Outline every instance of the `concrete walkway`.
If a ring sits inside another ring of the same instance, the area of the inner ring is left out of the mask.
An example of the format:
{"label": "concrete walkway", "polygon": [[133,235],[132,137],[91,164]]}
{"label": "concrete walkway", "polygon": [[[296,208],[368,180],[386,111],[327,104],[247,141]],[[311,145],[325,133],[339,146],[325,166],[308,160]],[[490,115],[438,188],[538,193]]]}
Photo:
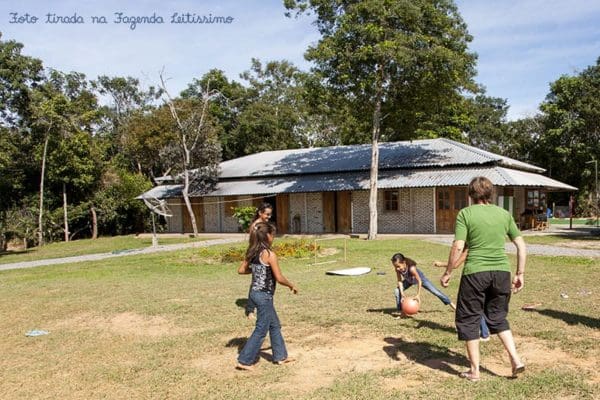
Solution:
{"label": "concrete walkway", "polygon": [[199,248],[222,244],[235,243],[248,240],[244,235],[237,235],[237,236],[203,241],[177,244],[152,246],[144,248],[119,251],[118,252],[104,253],[68,257],[52,259],[47,259],[24,262],[11,263],[7,264],[0,264],[0,271],[5,270],[28,268],[51,265],[101,260],[111,258],[135,255],[149,254],[152,253],[173,251],[190,248]]}
{"label": "concrete walkway", "polygon": [[[561,247],[554,245],[528,244],[527,247],[527,255],[559,256],[589,257],[592,258],[600,257],[600,250],[585,249],[581,249],[569,247]],[[432,237],[424,239],[430,242],[445,244],[449,246],[452,244],[453,236],[447,237]],[[516,249],[513,243],[508,243],[504,246],[507,252],[512,254],[516,253]]]}
{"label": "concrete walkway", "polygon": [[[533,255],[554,256],[568,256],[581,257],[600,258],[600,250],[578,248],[554,245],[527,244],[527,254]],[[578,226],[571,229],[561,226],[552,226],[548,230],[540,232],[530,231],[522,231],[526,241],[528,236],[541,236],[554,235],[563,236],[566,238],[576,240],[578,236],[598,236],[598,244],[600,240],[599,232],[592,228],[585,226]],[[436,243],[451,245],[453,240],[453,235],[434,235],[426,238],[425,240]],[[513,254],[517,252],[513,243],[507,243],[505,246],[506,251]]]}

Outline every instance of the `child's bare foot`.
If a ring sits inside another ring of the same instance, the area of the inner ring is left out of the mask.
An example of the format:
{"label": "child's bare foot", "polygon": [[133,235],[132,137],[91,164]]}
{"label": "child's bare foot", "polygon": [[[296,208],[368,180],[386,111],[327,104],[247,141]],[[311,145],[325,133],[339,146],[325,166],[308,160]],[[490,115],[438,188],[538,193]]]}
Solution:
{"label": "child's bare foot", "polygon": [[449,305],[452,309],[453,310],[455,311],[456,310],[456,306],[455,304],[451,302]]}
{"label": "child's bare foot", "polygon": [[476,374],[471,371],[460,372],[459,377],[460,377],[472,382],[477,382],[481,379],[480,378],[479,374]]}
{"label": "child's bare foot", "polygon": [[250,312],[252,313],[249,313],[245,316],[250,320],[255,320],[256,318],[256,316],[254,312]]}
{"label": "child's bare foot", "polygon": [[517,378],[518,374],[523,373],[525,370],[525,364],[521,361],[519,360],[518,362],[514,361],[511,361],[512,369],[512,374],[511,378]]}
{"label": "child's bare foot", "polygon": [[254,369],[254,366],[250,365],[240,364],[242,363],[237,363],[236,368],[236,369],[240,370],[251,371]]}
{"label": "child's bare foot", "polygon": [[297,360],[291,357],[289,357],[283,360],[273,362],[277,365],[282,365],[295,362]]}
{"label": "child's bare foot", "polygon": [[447,264],[445,262],[439,261],[434,261],[433,264],[434,267],[446,267]]}

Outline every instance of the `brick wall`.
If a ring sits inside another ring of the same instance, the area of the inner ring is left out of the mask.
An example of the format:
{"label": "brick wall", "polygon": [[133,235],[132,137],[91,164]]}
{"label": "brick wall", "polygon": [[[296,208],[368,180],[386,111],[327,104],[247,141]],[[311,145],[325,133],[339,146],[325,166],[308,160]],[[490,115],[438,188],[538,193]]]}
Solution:
{"label": "brick wall", "polygon": [[[379,189],[378,196],[378,233],[433,233],[435,224],[434,215],[434,211],[433,188],[415,188],[411,189],[399,189],[399,204],[398,211],[384,211],[384,191]],[[352,192],[354,231],[356,233],[367,233],[369,225],[369,214],[368,205],[369,191]]]}
{"label": "brick wall", "polygon": [[318,234],[323,232],[323,214],[322,193],[294,193],[290,195],[290,215],[289,217],[290,225],[289,229],[291,233],[295,233],[294,218],[296,215],[300,215],[300,233],[314,233]]}
{"label": "brick wall", "polygon": [[[293,234],[306,232],[305,219],[305,193],[292,193],[289,197],[289,210],[290,214],[289,219],[289,233]],[[299,223],[300,221],[300,226],[296,226],[296,223],[294,218],[296,215],[300,216]]]}
{"label": "brick wall", "polygon": [[[433,233],[435,224],[434,217],[434,188],[415,188],[413,189],[401,189],[399,195],[399,210],[386,212],[384,208],[384,193],[381,189],[378,194],[378,227],[379,233]],[[295,193],[290,195],[290,233],[294,233],[293,218],[296,214],[300,214],[300,227],[301,233],[323,233],[323,206],[321,193]],[[227,212],[225,207],[252,206],[253,202],[250,196],[238,198],[235,202],[224,203],[225,197],[216,197],[204,198],[204,223],[206,232],[238,232],[238,221]],[[369,225],[369,211],[368,207],[369,191],[364,190],[351,192],[352,210],[352,233],[367,233]],[[181,232],[183,224],[182,215],[183,206],[174,204],[182,203],[182,199],[169,199],[174,216],[168,219],[168,232]],[[524,195],[518,196],[519,189],[515,189],[515,207],[519,196],[522,200]]]}
{"label": "brick wall", "polygon": [[183,219],[182,214],[183,206],[180,204],[183,202],[183,198],[171,198],[166,201],[173,215],[173,216],[167,218],[167,231],[171,233],[181,233],[183,230]]}
{"label": "brick wall", "polygon": [[308,224],[305,231],[309,233],[322,233],[324,229],[323,220],[323,206],[322,193],[307,193],[306,196],[308,215],[306,220],[303,215],[302,222],[304,224]]}
{"label": "brick wall", "polygon": [[369,191],[364,190],[362,191],[353,191],[352,194],[352,227],[353,233],[367,233],[369,226]]}
{"label": "brick wall", "polygon": [[222,219],[222,223],[221,226],[222,232],[229,233],[234,233],[239,231],[239,225],[235,217],[231,216],[232,212],[229,207],[238,207],[238,201],[230,197],[220,197],[219,199],[221,202],[220,206]]}
{"label": "brick wall", "polygon": [[414,223],[413,233],[433,233],[435,229],[434,210],[435,205],[434,196],[434,188],[415,188],[411,190],[412,202],[413,206],[412,210]]}
{"label": "brick wall", "polygon": [[219,201],[222,199],[219,197],[206,197],[203,199],[204,203],[203,209],[204,211],[204,216],[205,232],[220,232],[220,223],[221,214],[220,205]]}

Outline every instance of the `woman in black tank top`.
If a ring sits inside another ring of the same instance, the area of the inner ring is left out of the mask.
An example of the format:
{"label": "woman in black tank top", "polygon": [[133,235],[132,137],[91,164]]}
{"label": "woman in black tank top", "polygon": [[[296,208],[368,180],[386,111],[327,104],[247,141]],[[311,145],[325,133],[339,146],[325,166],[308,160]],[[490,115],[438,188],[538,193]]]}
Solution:
{"label": "woman in black tank top", "polygon": [[252,369],[258,358],[261,346],[268,332],[269,333],[273,355],[273,363],[282,364],[293,361],[288,355],[283,337],[281,333],[281,325],[273,301],[276,286],[276,282],[288,287],[296,295],[298,291],[297,287],[284,277],[281,272],[276,255],[271,248],[275,232],[274,226],[269,223],[259,222],[250,233],[250,242],[245,259],[238,269],[239,274],[252,274],[252,280],[249,298],[255,305],[257,309],[257,318],[255,328],[238,357],[236,368],[246,370]]}

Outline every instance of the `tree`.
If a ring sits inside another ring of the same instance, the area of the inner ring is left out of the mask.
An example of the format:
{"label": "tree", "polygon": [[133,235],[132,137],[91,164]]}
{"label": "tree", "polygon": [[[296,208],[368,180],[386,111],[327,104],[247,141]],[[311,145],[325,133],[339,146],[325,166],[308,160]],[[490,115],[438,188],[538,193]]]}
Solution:
{"label": "tree", "polygon": [[294,65],[287,61],[271,61],[264,64],[257,59],[252,59],[251,69],[241,74],[242,79],[248,81],[248,93],[249,103],[240,115],[238,128],[236,132],[238,144],[243,150],[243,154],[249,154],[262,151],[299,148],[307,145],[307,122],[308,115],[303,96],[303,83],[306,74],[297,69]]}
{"label": "tree", "polygon": [[465,99],[466,106],[468,110],[468,122],[465,123],[464,132],[467,136],[468,143],[472,146],[495,153],[504,154],[511,144],[507,137],[507,125],[506,116],[509,108],[506,99],[490,97],[480,94],[474,97]]}
{"label": "tree", "polygon": [[[23,48],[23,44],[13,41],[0,41],[0,125],[9,126],[14,126],[22,124],[28,117],[30,109],[29,105],[32,89],[43,79],[43,66],[40,60],[20,54]],[[2,36],[0,32],[0,40]]]}
{"label": "tree", "polygon": [[[436,1],[428,0],[409,1],[375,0],[356,1],[348,0],[283,0],[286,8],[300,13],[311,10],[316,14],[316,25],[323,38],[307,50],[305,57],[315,63],[314,72],[323,79],[325,87],[337,98],[348,105],[350,112],[369,122],[372,153],[369,206],[370,218],[368,239],[377,237],[377,207],[378,145],[382,131],[386,136],[390,130],[406,131],[412,134],[417,132],[417,126],[423,126],[427,134],[441,126],[437,116],[445,112],[449,105],[462,100],[460,93],[476,89],[473,81],[475,60],[474,54],[468,52],[467,45],[471,39],[454,3],[449,0]],[[386,125],[386,120],[392,121],[392,125]]]}
{"label": "tree", "polygon": [[222,154],[223,160],[228,160],[246,155],[236,136],[240,115],[252,100],[247,89],[241,84],[233,80],[230,81],[225,75],[223,71],[216,69],[212,69],[199,79],[195,79],[181,94],[181,99],[195,99],[200,101],[202,99],[204,88],[209,87],[220,94],[210,101],[208,109],[209,113],[215,120],[219,128],[218,134],[222,149]]}
{"label": "tree", "polygon": [[148,227],[147,222],[150,212],[143,202],[135,198],[140,194],[150,189],[153,185],[148,178],[141,174],[131,172],[115,163],[111,163],[104,169],[99,188],[90,200],[97,208],[99,233],[106,235],[120,235],[135,232],[141,232]]}
{"label": "tree", "polygon": [[177,154],[178,166],[183,177],[183,185],[182,194],[189,214],[194,236],[199,235],[195,216],[192,207],[190,199],[191,194],[200,195],[212,189],[216,183],[219,163],[221,159],[221,149],[213,120],[208,112],[209,103],[220,94],[210,88],[210,81],[201,91],[202,95],[200,100],[192,99],[175,99],[168,92],[162,72],[160,78],[162,88],[166,96],[165,102],[170,111],[177,130],[177,142],[172,144],[171,151]]}
{"label": "tree", "polygon": [[90,90],[83,74],[73,72],[66,74],[52,69],[48,77],[50,99],[45,109],[51,114],[46,124],[57,134],[50,137],[50,147],[48,158],[48,175],[52,182],[61,188],[63,200],[64,232],[64,240],[69,242],[68,205],[67,193],[69,187],[73,196],[73,201],[79,201],[92,191],[93,187],[98,181],[101,169],[101,154],[95,147],[95,143],[92,138],[94,124],[99,121],[99,116],[96,97]]}
{"label": "tree", "polygon": [[121,136],[123,153],[117,158],[125,158],[121,164],[126,165],[130,170],[134,170],[147,176],[154,180],[158,177],[168,175],[171,171],[173,164],[172,160],[161,156],[167,146],[176,142],[178,137],[176,125],[168,106],[164,105],[145,112],[134,112],[123,126],[123,131],[127,133]]}
{"label": "tree", "polygon": [[32,92],[42,79],[43,75],[43,66],[40,60],[26,56],[22,54],[23,45],[14,41],[2,41],[0,32],[0,250],[6,248],[5,229],[12,222],[7,220],[7,211],[21,207],[20,203],[28,190],[31,182],[31,157],[29,157],[32,143],[27,134]]}
{"label": "tree", "polygon": [[574,76],[562,76],[550,85],[550,91],[540,108],[542,112],[544,129],[537,142],[535,158],[548,168],[551,176],[580,188],[580,193],[584,196],[595,191],[594,165],[585,163],[598,159],[600,152],[600,57],[596,63]]}
{"label": "tree", "polygon": [[98,129],[98,135],[107,141],[107,152],[110,157],[117,157],[128,166],[140,172],[148,173],[142,170],[143,166],[135,159],[136,149],[128,149],[128,145],[136,140],[129,137],[132,127],[136,127],[136,123],[155,108],[154,103],[162,94],[161,90],[151,86],[146,89],[141,86],[138,79],[131,77],[117,77],[99,76],[97,80],[91,82],[91,86],[100,96],[109,97],[110,103],[100,108],[103,119]]}

